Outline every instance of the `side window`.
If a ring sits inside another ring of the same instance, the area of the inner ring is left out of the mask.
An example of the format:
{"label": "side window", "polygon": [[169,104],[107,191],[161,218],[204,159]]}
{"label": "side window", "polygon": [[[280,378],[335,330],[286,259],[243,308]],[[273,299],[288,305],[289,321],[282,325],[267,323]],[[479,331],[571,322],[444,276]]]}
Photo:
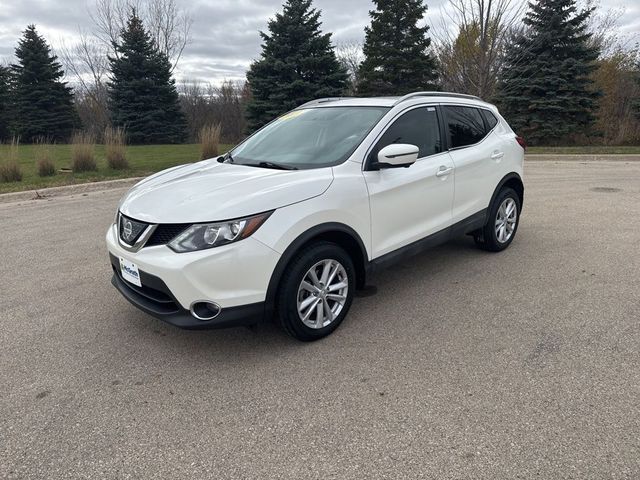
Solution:
{"label": "side window", "polygon": [[419,150],[419,158],[442,152],[442,145],[439,127],[438,115],[435,107],[421,107],[409,111],[398,118],[386,131],[376,145],[370,157],[375,160],[379,151],[383,148],[389,145],[403,143],[418,146]]}
{"label": "side window", "polygon": [[487,129],[489,131],[491,130],[497,125],[498,121],[494,114],[488,110],[482,109],[480,110],[484,118]]}
{"label": "side window", "polygon": [[487,133],[482,115],[478,109],[472,107],[456,106],[444,106],[443,109],[445,113],[446,124],[449,132],[450,140],[450,147],[453,148],[463,147],[477,143],[483,139]]}

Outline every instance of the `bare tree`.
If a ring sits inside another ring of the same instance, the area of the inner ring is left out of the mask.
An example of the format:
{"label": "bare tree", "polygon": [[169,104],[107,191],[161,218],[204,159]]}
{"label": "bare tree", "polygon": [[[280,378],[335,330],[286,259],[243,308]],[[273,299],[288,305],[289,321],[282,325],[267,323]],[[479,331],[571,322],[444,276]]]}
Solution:
{"label": "bare tree", "polygon": [[172,65],[172,72],[176,68],[184,50],[190,40],[190,33],[193,20],[187,12],[178,7],[175,0],[96,0],[95,9],[89,13],[94,24],[96,37],[106,48],[110,55],[117,56],[114,46],[119,42],[119,37],[133,9],[135,9],[154,40],[157,46],[169,59]]}
{"label": "bare tree", "polygon": [[472,94],[489,100],[494,96],[505,49],[509,38],[521,20],[526,3],[516,0],[449,0],[447,8],[442,10],[441,24],[432,29],[436,51],[441,68],[442,84],[445,89]]}
{"label": "bare tree", "polygon": [[201,128],[206,125],[213,125],[215,118],[210,112],[209,103],[209,97],[207,93],[207,86],[197,81],[192,81],[184,80],[179,86],[180,101],[187,125],[188,136],[191,141],[197,141],[198,134]]}
{"label": "bare tree", "polygon": [[174,69],[181,58],[184,50],[190,40],[190,32],[193,21],[184,11],[179,9],[176,5],[175,0],[155,0],[147,3],[144,10],[146,13],[145,17],[151,34],[160,50],[165,53],[172,63]]}
{"label": "bare tree", "polygon": [[[619,28],[619,23],[626,11],[624,7],[614,8],[602,8],[600,0],[585,0],[581,3],[584,8],[593,9],[593,13],[589,18],[587,28],[591,35],[590,43],[600,51],[596,69],[592,76],[597,89],[601,92],[598,102],[598,110],[596,116],[596,127],[602,136],[597,140],[607,145],[636,144],[640,141],[640,118],[636,117],[635,104],[640,96],[640,84],[638,80],[640,64],[640,46],[638,42],[640,34],[622,33]],[[585,143],[590,140],[585,138]]]}
{"label": "bare tree", "polygon": [[233,82],[226,79],[220,86],[186,81],[180,85],[180,92],[181,104],[187,121],[189,136],[192,141],[197,140],[198,134],[202,128],[208,125],[221,124],[221,139],[223,143],[235,143],[242,139],[246,128],[245,111],[249,99],[248,94],[249,90],[245,82]]}
{"label": "bare tree", "polygon": [[108,70],[108,61],[105,47],[93,37],[81,31],[78,42],[70,47],[63,43],[59,51],[61,59],[65,65],[67,74],[73,77],[75,101],[77,110],[83,125],[98,139],[109,124],[109,117],[107,103],[107,97],[106,78]]}
{"label": "bare tree", "polygon": [[640,33],[630,34],[621,33],[619,26],[620,19],[624,17],[626,11],[626,7],[603,8],[600,0],[581,0],[582,8],[594,10],[588,20],[587,31],[591,36],[590,43],[600,51],[600,58],[607,58],[615,54],[620,51],[631,51],[637,48],[640,37]]}
{"label": "bare tree", "polygon": [[351,96],[355,94],[358,81],[359,68],[364,58],[362,42],[356,41],[347,41],[336,44],[335,51],[338,60],[346,70],[349,76],[349,87],[348,92]]}
{"label": "bare tree", "polygon": [[78,41],[72,45],[63,44],[60,50],[60,55],[75,88],[77,110],[85,129],[99,138],[109,124],[107,81],[109,67],[108,56],[117,57],[116,45],[134,7],[142,18],[145,25],[159,49],[166,54],[172,65],[172,72],[176,68],[186,46],[190,40],[191,18],[186,12],[177,6],[176,0],[96,0],[95,7],[88,13],[94,25],[90,34],[81,29]]}
{"label": "bare tree", "polygon": [[638,67],[640,59],[640,50],[620,50],[601,58],[598,62],[598,67],[593,76],[596,85],[602,94],[599,98],[596,125],[597,129],[603,136],[597,140],[607,145],[636,144],[640,141],[640,119],[636,115],[634,100],[640,99],[640,83],[638,79]]}

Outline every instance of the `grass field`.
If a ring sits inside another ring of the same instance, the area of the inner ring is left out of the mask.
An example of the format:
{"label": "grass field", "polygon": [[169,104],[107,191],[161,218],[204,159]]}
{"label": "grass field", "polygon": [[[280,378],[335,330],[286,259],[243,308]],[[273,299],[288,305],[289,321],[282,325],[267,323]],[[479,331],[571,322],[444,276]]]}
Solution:
{"label": "grass field", "polygon": [[[23,174],[23,179],[19,182],[0,182],[0,193],[44,188],[48,187],[140,176],[144,176],[169,167],[181,164],[194,162],[200,160],[200,145],[196,144],[177,145],[127,146],[127,157],[130,167],[126,170],[113,170],[108,167],[104,155],[104,146],[98,144],[95,149],[98,171],[73,174],[75,173],[59,173],[59,168],[67,168],[71,166],[71,145],[56,145],[51,147],[51,157],[56,167],[56,174],[51,177],[39,177],[36,164],[36,147],[32,145],[19,145],[19,161]],[[0,145],[0,162],[5,161],[10,147],[6,145]],[[222,144],[220,152],[226,152],[231,146]]]}
{"label": "grass field", "polygon": [[[0,193],[37,189],[55,186],[140,176],[144,176],[175,165],[198,161],[200,156],[200,146],[196,144],[177,145],[127,146],[127,156],[130,166],[128,170],[112,170],[107,166],[102,145],[97,145],[95,150],[98,167],[98,171],[75,174],[71,173],[61,173],[57,170],[71,166],[71,145],[57,145],[51,147],[51,155],[56,167],[56,174],[52,177],[39,177],[37,173],[36,160],[36,147],[32,145],[19,145],[19,162],[22,168],[23,180],[19,182],[0,182]],[[532,154],[640,154],[640,146],[608,147],[587,146],[585,147],[530,147],[527,151]],[[0,145],[0,162],[4,162],[7,156],[9,145]],[[221,152],[225,152],[232,146],[228,145],[221,145]]]}

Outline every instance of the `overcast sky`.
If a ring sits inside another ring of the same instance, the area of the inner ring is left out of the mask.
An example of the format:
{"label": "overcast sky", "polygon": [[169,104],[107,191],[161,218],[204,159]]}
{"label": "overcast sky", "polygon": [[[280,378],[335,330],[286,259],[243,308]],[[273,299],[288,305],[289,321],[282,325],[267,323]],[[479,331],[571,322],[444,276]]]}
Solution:
{"label": "overcast sky", "polygon": [[[226,78],[234,80],[244,78],[244,73],[252,60],[258,58],[260,53],[260,43],[259,30],[266,30],[268,19],[281,10],[282,0],[177,0],[178,5],[188,11],[193,19],[191,43],[187,47],[176,74],[179,80],[184,79],[219,82]],[[91,30],[87,12],[92,8],[95,0],[0,0],[0,61],[11,61],[14,49],[21,32],[27,24],[34,23],[55,49],[60,43],[72,44],[77,38],[79,29]],[[371,0],[315,0],[314,5],[322,11],[323,31],[332,32],[334,43],[363,40],[365,27],[369,22],[368,12],[372,7]],[[601,0],[602,9],[624,9],[625,13],[619,20],[620,29],[626,36],[640,31],[640,0]],[[431,25],[439,25],[447,0],[430,0],[427,21]]]}

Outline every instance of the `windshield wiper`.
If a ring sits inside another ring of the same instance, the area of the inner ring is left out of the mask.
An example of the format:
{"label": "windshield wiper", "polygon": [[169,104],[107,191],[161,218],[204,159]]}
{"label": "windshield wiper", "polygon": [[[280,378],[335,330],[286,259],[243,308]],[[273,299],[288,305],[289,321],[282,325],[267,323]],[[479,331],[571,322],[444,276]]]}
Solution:
{"label": "windshield wiper", "polygon": [[259,167],[263,168],[267,168],[283,170],[298,170],[298,168],[290,165],[283,164],[266,161],[261,161],[257,163],[248,163],[244,165]]}

